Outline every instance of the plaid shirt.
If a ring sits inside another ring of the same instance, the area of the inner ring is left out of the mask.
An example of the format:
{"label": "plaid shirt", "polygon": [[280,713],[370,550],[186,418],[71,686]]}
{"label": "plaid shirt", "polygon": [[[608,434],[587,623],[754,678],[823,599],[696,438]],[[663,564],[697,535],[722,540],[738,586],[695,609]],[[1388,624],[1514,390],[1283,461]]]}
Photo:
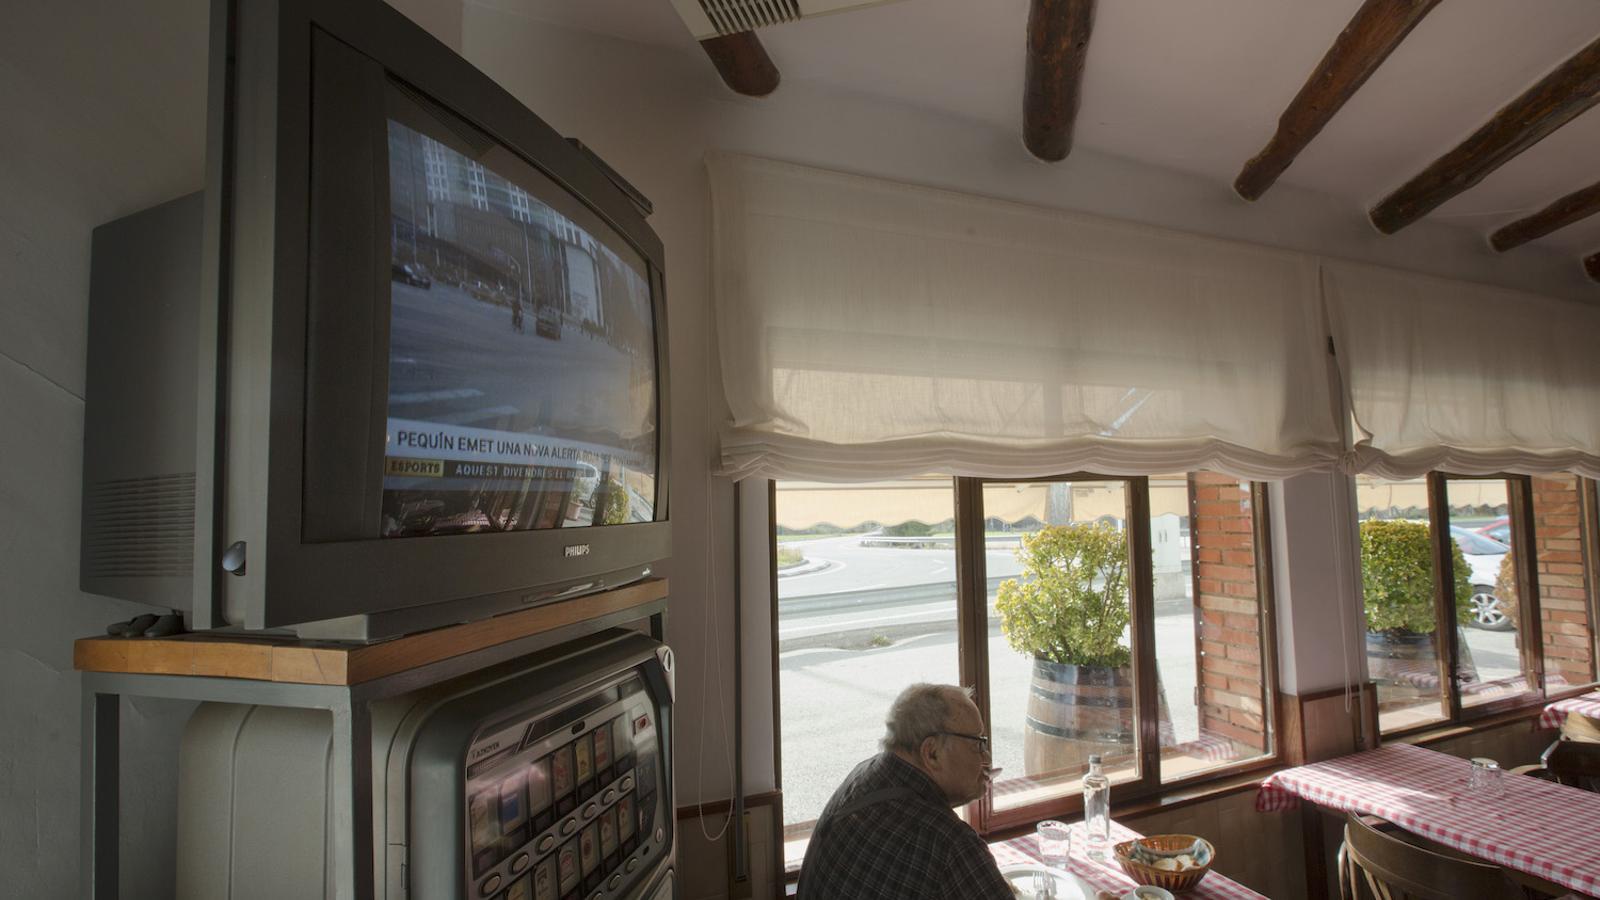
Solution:
{"label": "plaid shirt", "polygon": [[[962,900],[1012,900],[1015,896],[1001,874],[987,845],[970,826],[958,818],[932,780],[915,767],[888,751],[860,763],[837,789],[820,816],[802,865],[796,900],[906,900],[910,898],[958,898]],[[907,795],[872,804],[839,818],[836,811],[869,794],[889,788],[905,789]]]}

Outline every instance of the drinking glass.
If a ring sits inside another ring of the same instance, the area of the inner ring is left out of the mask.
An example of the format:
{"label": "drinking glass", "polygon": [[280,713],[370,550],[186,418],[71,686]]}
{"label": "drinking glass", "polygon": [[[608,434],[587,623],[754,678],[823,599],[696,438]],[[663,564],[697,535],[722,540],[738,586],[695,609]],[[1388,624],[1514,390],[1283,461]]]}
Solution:
{"label": "drinking glass", "polygon": [[1054,820],[1047,820],[1039,823],[1036,827],[1039,854],[1046,871],[1036,874],[1034,881],[1034,896],[1043,900],[1055,897],[1055,870],[1065,869],[1070,851],[1070,832],[1067,824]]}
{"label": "drinking glass", "polygon": [[1071,836],[1069,826],[1065,823],[1053,820],[1046,820],[1037,824],[1036,831],[1040,856],[1046,867],[1065,870],[1070,852],[1070,844]]}
{"label": "drinking glass", "polygon": [[1501,777],[1503,773],[1495,759],[1481,758],[1472,758],[1468,784],[1469,792],[1475,796],[1484,799],[1498,799],[1504,795],[1504,783]]}

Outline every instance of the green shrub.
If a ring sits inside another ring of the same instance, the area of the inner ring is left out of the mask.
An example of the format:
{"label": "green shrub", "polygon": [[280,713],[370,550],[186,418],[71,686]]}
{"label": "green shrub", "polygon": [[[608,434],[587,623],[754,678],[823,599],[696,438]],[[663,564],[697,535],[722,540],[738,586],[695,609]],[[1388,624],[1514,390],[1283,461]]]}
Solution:
{"label": "green shrub", "polygon": [[881,532],[886,536],[895,537],[925,537],[934,534],[933,528],[926,524],[914,520],[884,527]]}
{"label": "green shrub", "polygon": [[1005,580],[999,587],[996,605],[1004,635],[1012,648],[1033,657],[1071,665],[1122,667],[1129,665],[1130,653],[1121,636],[1130,619],[1127,586],[1128,553],[1126,535],[1109,523],[1050,526],[1024,537],[1017,553],[1023,578]]}
{"label": "green shrub", "polygon": [[[1432,633],[1436,627],[1433,593],[1432,543],[1428,524],[1396,520],[1366,520],[1360,526],[1362,577],[1368,631],[1391,632]],[[1458,621],[1466,622],[1470,615],[1470,570],[1459,546],[1453,540],[1449,543],[1453,560],[1455,597]]]}
{"label": "green shrub", "polygon": [[630,497],[624,485],[614,479],[608,479],[605,500],[605,506],[602,520],[603,524],[625,524],[628,520],[631,504]]}
{"label": "green shrub", "polygon": [[784,568],[801,564],[805,558],[801,550],[782,546],[777,547],[777,564],[779,568]]}

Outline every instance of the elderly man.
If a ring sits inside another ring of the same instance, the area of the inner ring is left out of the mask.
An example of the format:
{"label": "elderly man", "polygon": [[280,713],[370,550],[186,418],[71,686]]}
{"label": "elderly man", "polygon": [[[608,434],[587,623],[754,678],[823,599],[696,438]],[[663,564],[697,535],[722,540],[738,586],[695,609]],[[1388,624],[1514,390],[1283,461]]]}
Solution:
{"label": "elderly man", "polygon": [[952,685],[916,684],[904,690],[891,705],[881,753],[858,764],[832,796],[818,820],[801,869],[797,900],[901,900],[905,898],[945,898],[1013,900],[1014,896],[983,840],[952,809],[982,795],[990,775],[988,743],[979,711],[966,690]]}

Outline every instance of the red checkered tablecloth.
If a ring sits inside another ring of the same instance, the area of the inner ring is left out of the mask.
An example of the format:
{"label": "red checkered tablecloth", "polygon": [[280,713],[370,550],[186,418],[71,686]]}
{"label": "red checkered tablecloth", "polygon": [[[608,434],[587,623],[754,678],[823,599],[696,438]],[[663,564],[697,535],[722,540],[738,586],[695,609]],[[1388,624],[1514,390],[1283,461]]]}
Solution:
{"label": "red checkered tablecloth", "polygon": [[1262,782],[1255,802],[1258,812],[1294,808],[1301,798],[1331,810],[1376,815],[1408,831],[1482,859],[1545,879],[1588,895],[1600,894],[1600,795],[1529,777],[1503,775],[1504,797],[1492,799],[1468,794],[1469,761],[1407,744],[1389,744],[1378,749],[1277,772]]}
{"label": "red checkered tablecloth", "polygon": [[[1098,861],[1089,859],[1085,852],[1086,846],[1082,822],[1070,826],[1072,833],[1070,855],[1067,867],[1071,872],[1089,883],[1097,890],[1106,891],[1120,897],[1133,890],[1138,885],[1124,873],[1114,858]],[[1194,891],[1183,895],[1190,900],[1268,900],[1264,896],[1213,871],[1204,877]],[[999,865],[1041,862],[1036,835],[1026,834],[1008,841],[991,844],[990,848]],[[1110,828],[1112,845],[1143,836],[1113,821]]]}
{"label": "red checkered tablecloth", "polygon": [[1545,707],[1539,719],[1539,727],[1549,729],[1559,728],[1569,713],[1577,713],[1600,721],[1600,690],[1554,702]]}

